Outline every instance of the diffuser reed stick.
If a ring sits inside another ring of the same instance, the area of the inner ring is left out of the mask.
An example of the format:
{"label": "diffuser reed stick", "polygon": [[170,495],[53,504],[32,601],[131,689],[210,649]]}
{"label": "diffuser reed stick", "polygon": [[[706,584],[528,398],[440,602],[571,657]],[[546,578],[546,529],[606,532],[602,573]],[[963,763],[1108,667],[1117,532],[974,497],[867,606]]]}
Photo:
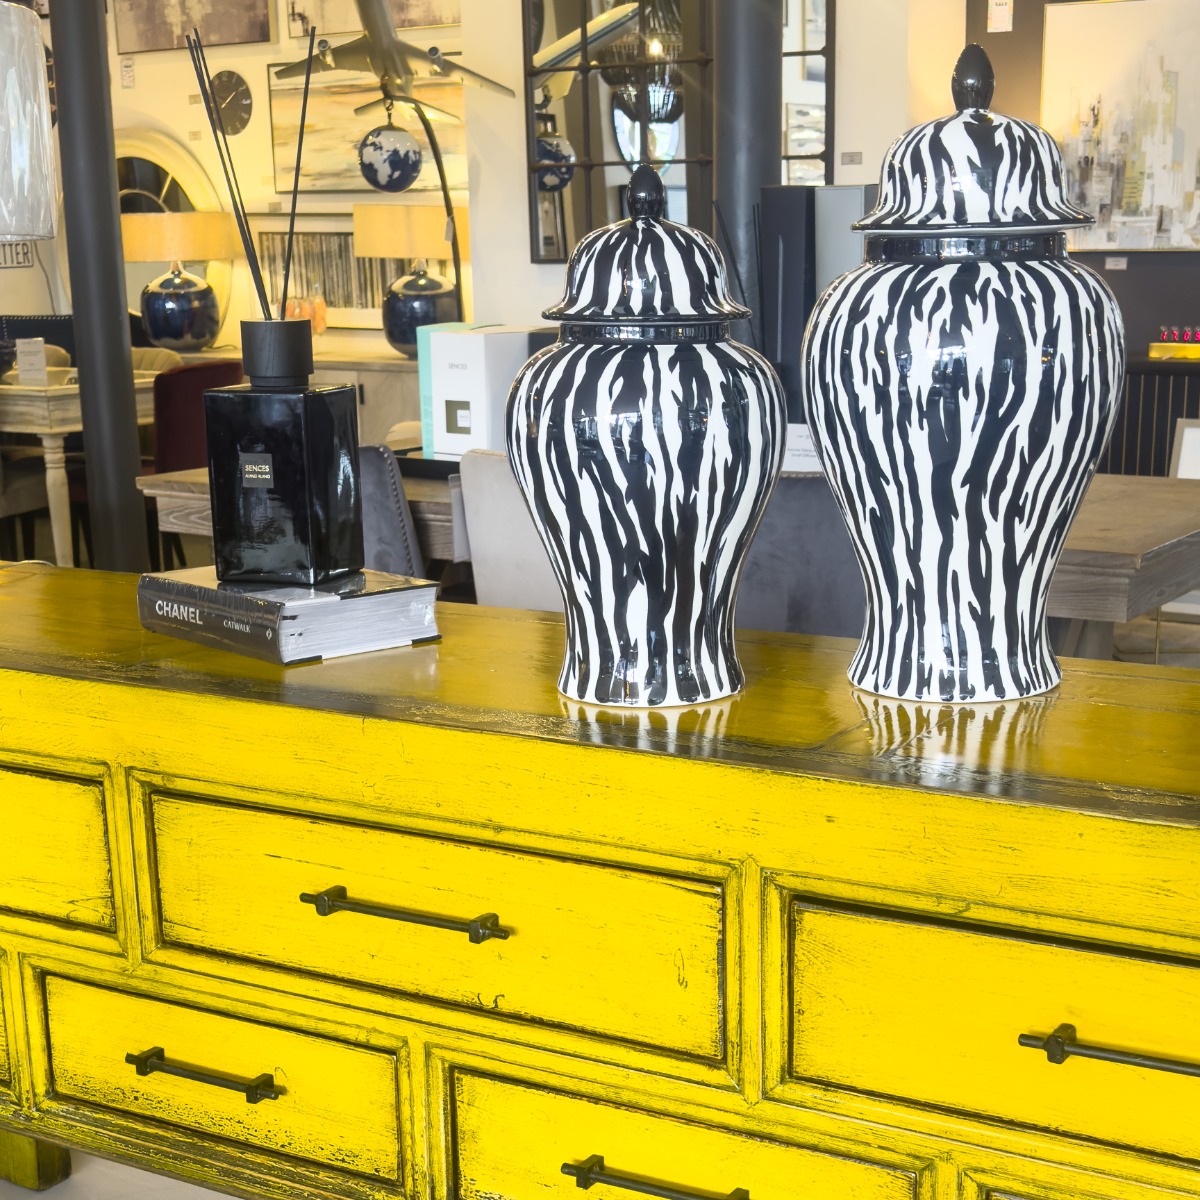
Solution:
{"label": "diffuser reed stick", "polygon": [[316,30],[315,26],[310,29],[308,56],[306,68],[299,127],[296,159],[283,273],[282,295],[280,305],[280,321],[285,318],[291,266],[298,193],[306,118],[313,58],[315,48]]}
{"label": "diffuser reed stick", "polygon": [[184,36],[192,62],[229,193],[234,216],[264,319],[271,320],[271,313],[257,253],[254,246],[245,209],[220,111],[215,99],[198,29],[193,29],[193,36]]}

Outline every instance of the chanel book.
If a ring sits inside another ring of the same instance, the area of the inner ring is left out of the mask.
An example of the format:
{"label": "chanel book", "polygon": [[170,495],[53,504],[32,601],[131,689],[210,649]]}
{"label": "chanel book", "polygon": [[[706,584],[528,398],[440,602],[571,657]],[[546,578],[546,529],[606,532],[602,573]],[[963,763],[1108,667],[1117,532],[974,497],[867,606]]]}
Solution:
{"label": "chanel book", "polygon": [[308,662],[427,641],[438,638],[434,606],[437,584],[431,581],[366,570],[314,587],[256,585],[219,581],[213,566],[141,575],[138,587],[139,620],[146,629],[284,665]]}

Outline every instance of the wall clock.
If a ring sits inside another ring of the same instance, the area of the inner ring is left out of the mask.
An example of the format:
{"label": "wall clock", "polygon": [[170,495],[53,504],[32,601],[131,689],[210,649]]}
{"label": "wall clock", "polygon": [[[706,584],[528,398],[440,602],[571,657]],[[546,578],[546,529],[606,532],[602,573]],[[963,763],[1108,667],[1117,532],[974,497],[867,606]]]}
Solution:
{"label": "wall clock", "polygon": [[213,94],[219,109],[226,134],[230,136],[238,134],[245,129],[251,118],[253,106],[252,96],[248,85],[244,78],[236,72],[224,69],[211,78]]}

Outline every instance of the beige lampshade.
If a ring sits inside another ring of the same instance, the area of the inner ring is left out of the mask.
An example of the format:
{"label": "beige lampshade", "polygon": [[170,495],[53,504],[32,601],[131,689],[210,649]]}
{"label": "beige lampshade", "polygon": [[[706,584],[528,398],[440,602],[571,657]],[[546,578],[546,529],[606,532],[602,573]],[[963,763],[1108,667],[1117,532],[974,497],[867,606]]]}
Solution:
{"label": "beige lampshade", "polygon": [[127,262],[158,262],[227,260],[233,258],[239,245],[232,216],[221,211],[201,212],[140,213],[122,214],[121,223],[124,257]]}
{"label": "beige lampshade", "polygon": [[[439,205],[362,204],[353,206],[353,228],[354,254],[359,257],[415,259],[450,259],[451,246],[447,236],[447,219],[444,207]],[[468,258],[469,232],[467,209],[455,207],[454,212],[460,250],[464,259]]]}

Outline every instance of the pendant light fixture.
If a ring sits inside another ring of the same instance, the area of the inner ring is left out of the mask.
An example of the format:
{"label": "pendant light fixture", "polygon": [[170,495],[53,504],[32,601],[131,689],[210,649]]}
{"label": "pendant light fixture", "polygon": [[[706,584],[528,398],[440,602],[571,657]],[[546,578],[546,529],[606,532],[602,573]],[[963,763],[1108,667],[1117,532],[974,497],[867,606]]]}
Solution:
{"label": "pendant light fixture", "polygon": [[6,165],[0,173],[0,243],[54,238],[57,231],[57,175],[52,137],[49,93],[40,19],[31,9],[5,0],[0,0],[0,162]]}

